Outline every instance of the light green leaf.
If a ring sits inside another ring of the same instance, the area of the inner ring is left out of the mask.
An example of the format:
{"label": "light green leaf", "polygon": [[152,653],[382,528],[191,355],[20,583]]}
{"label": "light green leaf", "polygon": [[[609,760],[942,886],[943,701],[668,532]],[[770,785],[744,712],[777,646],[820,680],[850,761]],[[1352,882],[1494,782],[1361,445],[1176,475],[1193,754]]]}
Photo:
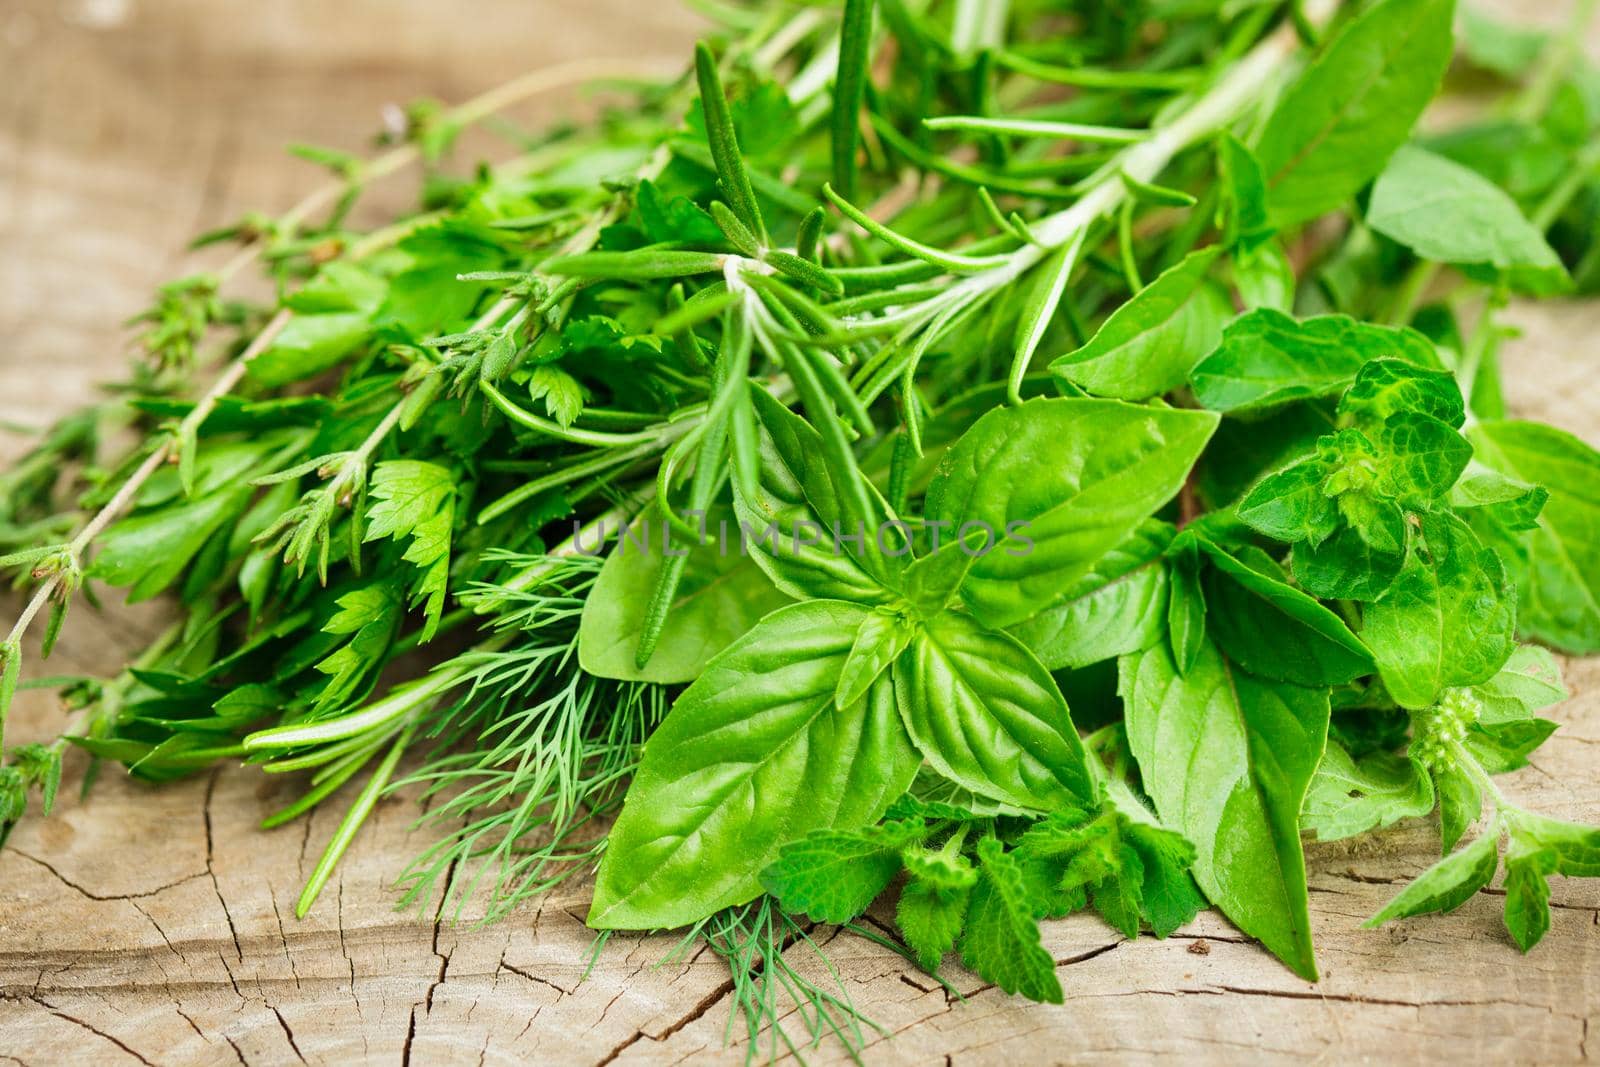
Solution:
{"label": "light green leaf", "polygon": [[440,620],[447,591],[456,497],[455,483],[450,471],[435,464],[407,459],[379,463],[373,472],[370,491],[373,502],[368,509],[364,541],[369,542],[388,537],[398,540],[411,538],[402,559],[416,566],[420,572],[412,587],[413,606],[423,605],[425,620],[422,641],[432,638]]}
{"label": "light green leaf", "polygon": [[1092,394],[1136,401],[1168,392],[1185,382],[1191,368],[1217,345],[1224,322],[1232,312],[1219,288],[1207,282],[1206,276],[1221,250],[1212,247],[1195,252],[1166,271],[1115,310],[1087,344],[1051,362],[1049,370]]}
{"label": "light green leaf", "polygon": [[1367,361],[1390,356],[1424,368],[1438,366],[1432,344],[1417,331],[1362,322],[1343,315],[1322,315],[1299,321],[1271,308],[1259,308],[1236,318],[1225,328],[1219,346],[1196,365],[1190,375],[1196,398],[1207,409],[1232,413],[1263,410],[1295,400],[1330,395],[1351,385]]}
{"label": "light green leaf", "polygon": [[[707,517],[708,539],[700,546],[684,545],[674,533],[671,551],[690,553],[655,651],[643,669],[636,666],[636,654],[654,588],[666,559],[662,537],[667,528],[654,506],[634,526],[650,532],[647,546],[631,538],[613,549],[585,601],[579,629],[579,664],[585,672],[601,677],[668,684],[693,682],[712,658],[752,628],[763,616],[789,603],[790,598],[780,591],[747,553],[739,551],[737,526],[727,508],[713,509]],[[726,530],[729,544],[723,544],[722,531]]]}
{"label": "light green leaf", "polygon": [[1522,481],[1544,487],[1550,494],[1539,517],[1537,529],[1523,535],[1528,552],[1527,565],[1518,571],[1519,604],[1518,623],[1522,633],[1569,652],[1584,654],[1600,651],[1600,453],[1569,433],[1532,422],[1498,420],[1476,424],[1468,435],[1484,464]]}
{"label": "light green leaf", "polygon": [[834,601],[811,601],[775,611],[708,664],[700,678],[682,693],[649,741],[601,863],[588,922],[598,929],[644,929],[688,925],[721,908],[745,902],[760,893],[759,875],[787,844],[815,829],[851,829],[874,821],[909,786],[920,761],[895,709],[889,685],[881,682],[859,704],[839,710],[833,700],[839,673],[867,609]]}
{"label": "light green leaf", "polygon": [[1199,411],[1137,406],[1116,401],[1072,398],[1031,400],[1022,405],[996,409],[983,417],[945,454],[927,492],[927,516],[955,528],[982,523],[997,536],[996,548],[974,561],[961,591],[966,604],[985,625],[998,629],[1022,621],[1057,599],[1156,510],[1176,495],[1217,423],[1217,416]]}
{"label": "light green leaf", "polygon": [[[945,954],[952,951],[965,924],[972,884],[944,884],[929,879],[913,877],[901,892],[896,911],[896,921],[906,945],[915,953],[920,966],[930,972],[936,971]],[[957,857],[961,863],[967,863],[965,857]]]}
{"label": "light green leaf", "polygon": [[1515,597],[1496,553],[1482,545],[1466,524],[1447,511],[1422,515],[1422,544],[1414,543],[1405,567],[1388,592],[1365,609],[1361,636],[1374,655],[1381,676],[1391,696],[1403,707],[1420,710],[1434,704],[1444,688],[1482,683],[1500,670],[1514,649]]}
{"label": "light green leaf", "polygon": [[1032,912],[1020,868],[1014,858],[1004,852],[999,839],[987,838],[978,844],[980,876],[969,903],[965,934],[961,943],[962,960],[968,967],[1009,994],[1019,994],[1041,1003],[1062,1003],[1063,995],[1051,955],[1041,946],[1038,924]]}
{"label": "light green leaf", "polygon": [[1255,150],[1267,180],[1272,221],[1281,228],[1297,225],[1345,205],[1383,167],[1390,155],[1406,141],[1415,122],[1434,95],[1451,58],[1453,0],[1380,0],[1352,19],[1278,101]]}
{"label": "light green leaf", "polygon": [[1556,851],[1513,826],[1505,859],[1504,900],[1504,921],[1506,928],[1520,949],[1526,953],[1540,941],[1548,930],[1550,921],[1548,876],[1556,872],[1559,862]]}
{"label": "light green leaf", "polygon": [[927,831],[914,824],[888,824],[856,830],[826,830],[814,832],[783,848],[777,860],[760,873],[762,884],[788,911],[804,913],[816,921],[837,924],[849,922],[865,911],[901,869],[900,849]]}
{"label": "light green leaf", "polygon": [[922,755],[940,775],[983,796],[1027,810],[1038,811],[1093,801],[1095,788],[1087,757],[1059,690],[1045,668],[1012,636],[985,631],[966,615],[946,614],[928,621],[893,666],[894,691],[907,730]]}
{"label": "light green leaf", "polygon": [[1193,872],[1203,891],[1242,931],[1259,939],[1301,976],[1314,980],[1316,969],[1309,928],[1305,866],[1299,836],[1299,815],[1309,786],[1323,753],[1329,714],[1328,692],[1259,680],[1239,670],[1206,641],[1189,673],[1180,675],[1165,644],[1121,659],[1119,689],[1126,706],[1128,739],[1144,783],[1164,822],[1182,833],[1198,850]]}
{"label": "light green leaf", "polygon": [[1168,591],[1167,569],[1161,558],[1173,534],[1169,525],[1149,519],[1119,546],[1109,551],[1059,595],[1055,602],[1032,616],[1007,628],[1050,670],[1076,668],[1148,647],[1162,638]]}
{"label": "light green leaf", "polygon": [[1338,840],[1388,826],[1401,819],[1426,816],[1434,809],[1435,797],[1431,776],[1417,761],[1385,752],[1373,753],[1356,762],[1338,742],[1330,739],[1306,797],[1301,814],[1301,827],[1323,841]]}
{"label": "light green leaf", "polygon": [[544,400],[547,414],[563,428],[568,428],[583,410],[584,402],[584,389],[573,376],[559,367],[551,364],[545,364],[534,367],[528,382],[529,397],[532,401]]}
{"label": "light green leaf", "polygon": [[869,688],[890,668],[912,639],[916,631],[914,624],[893,611],[878,609],[868,614],[857,631],[854,642],[841,669],[835,700],[842,707],[849,706],[866,695]]}
{"label": "light green leaf", "polygon": [[1543,295],[1569,290],[1572,283],[1559,257],[1508,194],[1485,178],[1463,165],[1409,144],[1397,150],[1373,188],[1365,219],[1372,228],[1409,248],[1423,258],[1501,276],[1519,291]]}
{"label": "light green leaf", "polygon": [[1419,875],[1364,925],[1370,929],[1390,920],[1434,912],[1449,912],[1469,900],[1493,878],[1498,862],[1497,833],[1485,833],[1460,850],[1449,855]]}

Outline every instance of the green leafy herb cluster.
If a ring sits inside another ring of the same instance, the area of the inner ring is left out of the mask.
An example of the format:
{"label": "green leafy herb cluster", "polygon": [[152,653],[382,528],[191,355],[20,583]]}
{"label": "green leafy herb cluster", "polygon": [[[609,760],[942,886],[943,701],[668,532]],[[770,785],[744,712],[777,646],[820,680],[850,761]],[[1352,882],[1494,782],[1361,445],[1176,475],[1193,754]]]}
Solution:
{"label": "green leafy herb cluster", "polygon": [[[814,1039],[867,1040],[846,994],[803,976],[784,951],[876,907],[909,959],[933,971],[951,954],[1010,993],[1062,999],[1039,921],[1091,908],[1121,934],[1166,936],[1211,905],[1306,979],[1315,977],[1303,835],[1334,840],[1438,813],[1444,855],[1372,921],[1463,906],[1503,867],[1507,929],[1525,950],[1548,928],[1548,877],[1600,875],[1600,831],[1526,811],[1498,788],[1557,727],[1540,713],[1566,696],[1550,652],[1600,652],[1600,453],[1571,434],[1507,416],[1499,366],[1507,302],[1600,287],[1600,82],[1566,35],[1514,34],[1444,0],[1285,4],[1058,4],[1035,0],[849,0],[842,5],[717,4],[718,32],[680,81],[640,86],[592,122],[510,136],[511,158],[460,175],[450,164],[455,133],[501,105],[586,71],[540,72],[456,109],[414,106],[405,140],[373,160],[305,149],[335,180],[279,219],[252,216],[205,239],[239,246],[220,270],[172,284],[139,321],[144,359],[110,400],[64,420],[0,478],[0,557],[34,593],[0,651],[0,710],[20,685],[24,633],[47,606],[46,655],[76,594],[104,586],[176,602],[178,621],[117,677],[55,679],[76,719],[55,743],[11,748],[0,771],[0,824],[15,824],[32,789],[53,801],[68,744],[157,781],[238,759],[307,784],[270,827],[335,801],[347,808],[298,905],[303,915],[381,795],[403,787],[426,795],[434,843],[400,876],[410,902],[483,900],[491,917],[573,875],[596,875],[590,924],[601,930],[685,927],[731,964],[751,1039],[795,1052],[780,991]],[[425,173],[418,211],[367,232],[349,221],[369,185],[416,161]],[[1442,84],[1495,84],[1505,100],[1455,128],[1417,127]],[[281,293],[268,307],[223,299],[224,283],[259,261]]]}

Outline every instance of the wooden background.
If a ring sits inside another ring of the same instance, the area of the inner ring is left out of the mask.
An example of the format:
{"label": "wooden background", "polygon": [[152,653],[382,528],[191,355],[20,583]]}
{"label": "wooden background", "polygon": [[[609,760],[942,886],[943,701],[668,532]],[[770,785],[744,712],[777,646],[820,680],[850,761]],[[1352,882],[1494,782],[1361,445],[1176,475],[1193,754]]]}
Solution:
{"label": "wooden background", "polygon": [[[306,921],[292,919],[292,902],[339,816],[336,810],[267,834],[254,823],[293,794],[293,787],[235,767],[156,791],[109,772],[86,802],[68,788],[54,818],[29,818],[0,857],[0,1058],[23,1063],[661,1063],[743,1055],[722,1045],[730,1007],[726,971],[707,955],[662,965],[668,939],[615,940],[582,983],[591,938],[581,924],[588,889],[576,884],[490,928],[394,911],[389,880],[415,849],[407,800],[385,800]],[[684,60],[696,23],[670,3],[621,0],[339,0],[4,0],[0,19],[0,420],[41,425],[91,396],[127,355],[120,320],[142,307],[156,283],[194,268],[181,249],[189,236],[252,209],[283,210],[321,179],[280,150],[290,140],[359,148],[378,125],[381,105],[428,95],[456,101],[522,71],[575,56],[619,56],[656,65]],[[1590,1058],[1590,1023],[1600,1023],[1600,882],[1555,882],[1553,927],[1544,944],[1522,959],[1500,928],[1498,890],[1488,889],[1454,914],[1364,932],[1357,927],[1437,849],[1434,828],[1421,824],[1387,836],[1312,849],[1312,909],[1324,980],[1303,983],[1210,913],[1170,940],[1125,942],[1093,917],[1047,925],[1068,1001],[1058,1008],[1024,1004],[951,967],[958,1000],[884,950],[853,936],[829,943],[851,996],[895,1039],[872,1044],[869,1063],[1029,1063],[1086,1060],[1428,1060],[1568,1063]],[[1526,333],[1507,353],[1514,408],[1600,441],[1600,396],[1591,355],[1600,305],[1571,303],[1515,312]],[[1556,816],[1600,819],[1600,661],[1568,663],[1573,699],[1554,713],[1566,725],[1527,768],[1505,782],[1509,794]],[[159,609],[77,611],[53,669],[113,673],[148,630]],[[9,740],[52,737],[62,719],[49,694],[23,693]],[[570,94],[524,111],[529,119],[573,104]],[[0,459],[24,444],[0,433]]]}

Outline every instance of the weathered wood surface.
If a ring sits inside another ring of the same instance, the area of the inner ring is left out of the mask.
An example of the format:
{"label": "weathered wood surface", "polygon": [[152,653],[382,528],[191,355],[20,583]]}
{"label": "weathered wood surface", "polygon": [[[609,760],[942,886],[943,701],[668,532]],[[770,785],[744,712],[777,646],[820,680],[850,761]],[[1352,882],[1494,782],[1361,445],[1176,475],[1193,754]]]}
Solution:
{"label": "weathered wood surface", "polygon": [[[742,1056],[722,1049],[730,986],[719,962],[703,956],[661,966],[668,939],[616,940],[582,983],[591,940],[581,923],[587,889],[577,884],[487,929],[394,911],[390,879],[415,847],[406,800],[384,801],[308,920],[294,921],[291,904],[337,818],[326,813],[270,834],[254,823],[291,796],[293,785],[234,768],[156,791],[109,773],[85,802],[69,792],[54,818],[26,821],[0,856],[0,1058],[25,1063],[645,1063]],[[290,139],[355,146],[373,129],[381,103],[428,94],[454,100],[525,69],[575,55],[625,55],[645,61],[682,57],[694,23],[669,5],[612,0],[476,0],[467,6],[415,0],[275,0],[7,0],[0,16],[0,420],[38,423],[82,401],[123,356],[119,320],[140,307],[154,284],[185,268],[184,237],[255,207],[282,208],[318,179],[279,151]],[[890,1034],[868,1052],[870,1063],[1025,1063],[1090,1060],[1426,1060],[1565,1063],[1590,1059],[1589,1026],[1600,1021],[1600,884],[1556,880],[1553,930],[1532,956],[1520,958],[1500,928],[1498,891],[1488,889],[1456,913],[1363,932],[1358,924],[1433,856],[1436,834],[1422,824],[1382,838],[1312,849],[1312,907],[1325,977],[1305,984],[1209,913],[1171,940],[1126,943],[1092,917],[1050,924],[1046,935],[1068,997],[1064,1007],[1026,1005],[952,968],[962,1002],[872,943],[844,936],[829,945],[852,997]],[[1527,332],[1508,352],[1515,409],[1600,440],[1600,394],[1590,357],[1600,306],[1573,304],[1517,313]],[[1566,725],[1507,790],[1544,811],[1573,818],[1600,818],[1600,661],[1568,663],[1573,698],[1554,714]],[[156,610],[79,611],[57,653],[62,670],[112,671],[150,628]],[[49,737],[60,718],[48,695],[24,693],[9,740]]]}

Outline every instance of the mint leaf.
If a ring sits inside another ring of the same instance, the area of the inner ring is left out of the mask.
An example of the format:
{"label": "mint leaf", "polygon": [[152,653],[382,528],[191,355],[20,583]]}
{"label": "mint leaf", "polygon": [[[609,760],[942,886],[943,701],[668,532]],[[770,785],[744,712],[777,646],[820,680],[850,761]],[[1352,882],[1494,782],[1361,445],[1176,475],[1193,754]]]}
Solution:
{"label": "mint leaf", "polygon": [[1016,859],[1005,852],[1000,840],[988,838],[978,844],[979,879],[971,892],[965,931],[960,943],[963,962],[979,975],[1011,994],[1020,994],[1041,1003],[1063,1003],[1063,994],[1051,957],[1040,944],[1039,928],[1026,894],[1023,877]]}
{"label": "mint leaf", "polygon": [[892,823],[858,830],[818,830],[782,848],[777,859],[760,873],[763,888],[777,897],[786,910],[805,913],[818,922],[845,924],[865,911],[901,869],[900,849],[926,832],[918,823]]}
{"label": "mint leaf", "polygon": [[1435,795],[1431,776],[1417,761],[1386,752],[1375,752],[1355,761],[1340,743],[1331,739],[1309,788],[1301,814],[1301,827],[1323,841],[1338,840],[1388,826],[1401,819],[1426,816],[1435,808]]}
{"label": "mint leaf", "polygon": [[1431,343],[1416,331],[1361,322],[1344,315],[1323,315],[1299,321],[1273,309],[1260,308],[1235,318],[1224,330],[1219,346],[1195,366],[1189,376],[1197,399],[1207,409],[1230,413],[1262,411],[1297,400],[1334,394],[1352,384],[1367,362],[1387,356],[1426,368],[1438,365]]}
{"label": "mint leaf", "polygon": [[1447,513],[1433,513],[1422,516],[1420,541],[1413,545],[1405,568],[1386,595],[1365,609],[1361,637],[1373,654],[1386,687],[1399,705],[1417,710],[1433,705],[1445,688],[1470,685],[1487,680],[1506,662],[1514,648],[1515,599],[1497,555],[1482,545],[1464,522]]}
{"label": "mint leaf", "polygon": [[1370,928],[1392,920],[1433,912],[1448,912],[1462,905],[1490,882],[1498,864],[1497,833],[1486,833],[1459,851],[1452,853],[1419,875],[1364,925]]}

